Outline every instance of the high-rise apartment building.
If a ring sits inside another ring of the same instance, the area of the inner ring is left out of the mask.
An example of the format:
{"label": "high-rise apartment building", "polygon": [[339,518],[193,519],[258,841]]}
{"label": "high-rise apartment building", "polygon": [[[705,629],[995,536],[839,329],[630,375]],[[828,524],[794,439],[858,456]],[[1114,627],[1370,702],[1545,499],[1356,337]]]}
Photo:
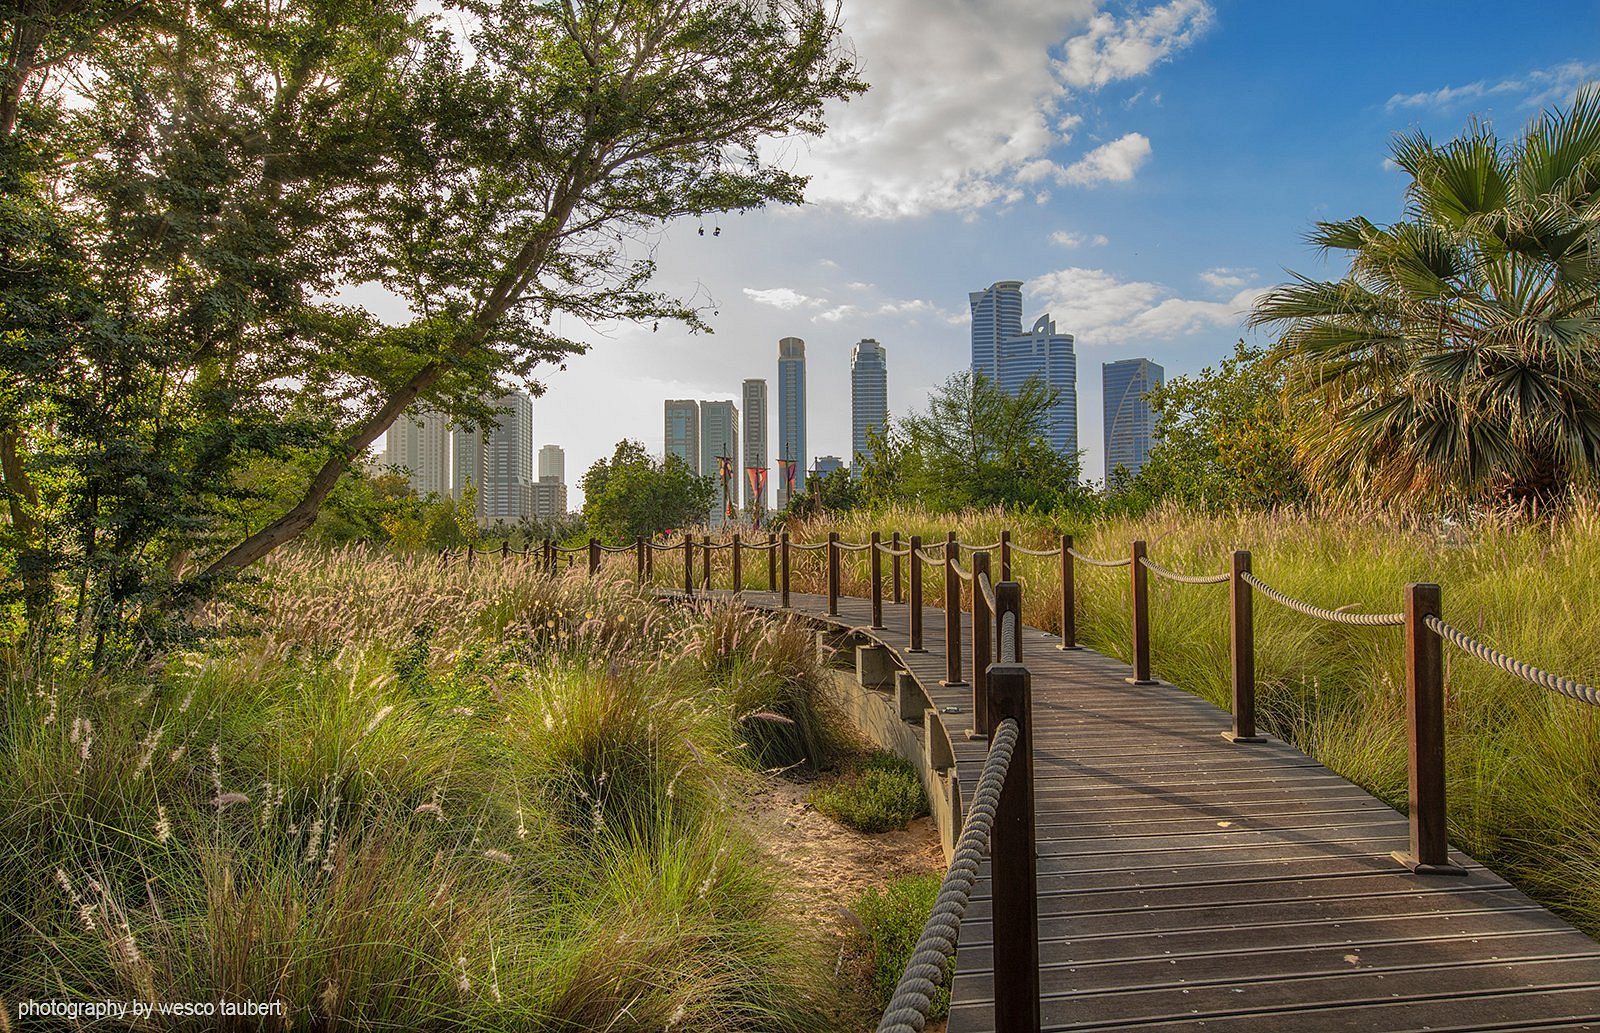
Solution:
{"label": "high-rise apartment building", "polygon": [[538,481],[547,481],[552,480],[565,483],[565,457],[563,447],[553,444],[548,444],[541,447],[538,454]]}
{"label": "high-rise apartment building", "polygon": [[825,478],[836,470],[844,469],[846,465],[843,459],[837,456],[827,455],[817,457],[810,473],[819,478]]}
{"label": "high-rise apartment building", "polygon": [[452,494],[460,500],[470,482],[476,496],[476,517],[481,524],[511,523],[530,515],[533,460],[533,401],[529,394],[510,392],[484,401],[497,412],[492,424],[473,429],[458,426],[454,429],[452,455]]}
{"label": "high-rise apartment building", "polygon": [[[778,341],[778,439],[775,459],[792,461],[794,465],[796,490],[802,490],[806,463],[806,380],[805,343],[801,338],[787,337]],[[775,470],[774,475],[777,485],[777,507],[782,510],[789,502],[788,487],[780,472]]]}
{"label": "high-rise apartment building", "polygon": [[730,461],[729,499],[737,510],[740,494],[736,478],[742,476],[739,459],[739,411],[732,401],[702,401],[700,407],[701,473],[716,480],[717,492],[709,514],[712,527],[720,526],[726,521],[719,461],[723,457]]}
{"label": "high-rise apartment building", "polygon": [[664,407],[665,419],[664,455],[676,455],[683,459],[694,473],[701,474],[700,415],[699,404],[693,400],[667,400]]}
{"label": "high-rise apartment building", "polygon": [[[741,479],[740,496],[747,511],[756,509],[756,498],[752,495],[748,471],[752,469],[768,469],[769,463],[767,410],[768,406],[768,382],[764,379],[754,378],[744,380],[742,391],[743,425],[743,455],[739,475]],[[760,501],[762,509],[766,509],[768,496],[764,488]]]}
{"label": "high-rise apartment building", "polygon": [[1163,383],[1164,368],[1144,358],[1131,358],[1103,364],[1104,432],[1106,483],[1110,485],[1120,466],[1129,477],[1137,474],[1147,460],[1152,445],[1155,417],[1148,395]]}
{"label": "high-rise apartment building", "polygon": [[402,414],[387,431],[382,464],[403,470],[411,487],[419,495],[425,497],[430,494],[444,495],[450,492],[450,426],[446,417],[431,410],[420,408]]}
{"label": "high-rise apartment building", "polygon": [[859,477],[862,461],[871,455],[868,432],[874,430],[881,433],[887,423],[888,411],[886,351],[875,339],[863,339],[854,346],[851,361],[852,408],[852,452],[849,466],[853,476]]}
{"label": "high-rise apartment building", "polygon": [[469,428],[455,426],[452,435],[451,493],[458,501],[463,498],[467,485],[471,484],[478,500],[478,512],[481,517],[482,489],[484,478],[484,434],[481,428]]}
{"label": "high-rise apartment building", "polygon": [[984,291],[969,294],[972,316],[972,370],[993,380],[1003,390],[1015,396],[1029,379],[1038,378],[1045,386],[1058,392],[1057,402],[1046,413],[1045,440],[1059,454],[1076,458],[1078,447],[1076,399],[1076,362],[1073,335],[1057,332],[1054,321],[1047,314],[1038,318],[1029,332],[1022,329],[1021,282],[1001,280]]}

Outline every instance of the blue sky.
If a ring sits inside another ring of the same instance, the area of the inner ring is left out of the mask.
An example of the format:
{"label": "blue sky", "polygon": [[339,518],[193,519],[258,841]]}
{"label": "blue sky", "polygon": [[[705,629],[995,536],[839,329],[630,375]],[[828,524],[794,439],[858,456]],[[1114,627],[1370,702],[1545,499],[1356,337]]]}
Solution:
{"label": "blue sky", "polygon": [[744,377],[765,377],[776,390],[776,340],[795,335],[808,342],[810,454],[847,454],[850,428],[849,353],[856,340],[873,336],[887,348],[892,413],[924,407],[929,390],[969,362],[967,293],[1006,278],[1025,281],[1025,324],[1047,311],[1077,340],[1079,435],[1087,477],[1102,477],[1100,363],[1147,355],[1175,377],[1217,362],[1245,332],[1241,320],[1255,293],[1295,272],[1337,276],[1303,241],[1313,221],[1361,214],[1383,223],[1400,217],[1405,178],[1384,163],[1393,134],[1418,128],[1437,139],[1457,135],[1473,116],[1491,120],[1504,138],[1600,74],[1600,1],[1525,4],[1368,2],[1325,4],[1175,0],[1164,3],[1102,3],[1053,0],[845,0],[846,26],[873,90],[832,112],[825,138],[773,142],[769,154],[813,178],[805,208],[765,212],[667,228],[655,243],[661,284],[706,303],[715,335],[692,336],[675,326],[564,327],[594,347],[543,379],[548,393],[535,404],[535,443],[565,446],[569,483],[624,436],[662,450],[664,398],[737,399]]}

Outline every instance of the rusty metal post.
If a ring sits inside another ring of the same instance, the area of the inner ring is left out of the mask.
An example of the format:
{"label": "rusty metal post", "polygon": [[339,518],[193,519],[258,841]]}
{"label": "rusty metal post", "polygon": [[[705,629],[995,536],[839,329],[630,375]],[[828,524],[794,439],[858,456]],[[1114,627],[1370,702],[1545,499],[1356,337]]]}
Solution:
{"label": "rusty metal post", "polygon": [[987,598],[981,589],[978,578],[990,572],[990,554],[986,551],[975,551],[971,556],[972,589],[971,598],[972,656],[972,678],[973,722],[970,734],[974,737],[985,737],[990,731],[988,707],[987,672],[993,662],[992,641],[992,617]]}
{"label": "rusty metal post", "polygon": [[1031,712],[1031,675],[1022,664],[997,664],[989,670],[988,711],[995,725],[1008,718],[1018,721],[1019,735],[1000,794],[990,840],[995,1027],[998,1033],[1037,1033],[1041,1029],[1038,918]]}
{"label": "rusty metal post", "polygon": [[1150,674],[1150,658],[1148,592],[1148,572],[1142,561],[1146,554],[1146,544],[1142,539],[1132,542],[1131,563],[1131,603],[1132,607],[1131,648],[1133,656],[1133,676],[1126,680],[1133,684],[1153,684]]}
{"label": "rusty metal post", "polygon": [[1405,586],[1405,625],[1409,743],[1408,790],[1410,841],[1409,852],[1395,852],[1394,856],[1416,874],[1465,874],[1465,870],[1449,862],[1446,814],[1445,749],[1442,638],[1424,623],[1427,616],[1440,617],[1440,590],[1437,584],[1409,583]]}
{"label": "rusty metal post", "polygon": [[[1021,612],[1022,594],[1021,585],[1013,581],[1004,581],[994,585],[997,607],[994,617],[994,623],[996,638],[994,647],[995,663],[1023,663],[1022,636],[1022,616]],[[1013,615],[1015,637],[1013,642],[1014,652],[1010,660],[1005,659],[1003,635],[1004,616],[1008,613]]]}
{"label": "rusty metal post", "polygon": [[741,535],[736,531],[732,536],[732,571],[733,591],[737,593],[743,590],[742,552]]}
{"label": "rusty metal post", "polygon": [[909,652],[918,653],[927,652],[923,646],[923,566],[920,554],[922,543],[920,535],[910,536],[909,576]]}
{"label": "rusty metal post", "polygon": [[791,550],[789,533],[785,530],[780,536],[781,568],[780,606],[787,609],[790,605]]}
{"label": "rusty metal post", "polygon": [[962,676],[961,649],[961,591],[960,580],[954,570],[957,559],[958,544],[955,532],[947,532],[944,559],[946,678],[939,684],[951,687],[961,687],[967,685]]}
{"label": "rusty metal post", "polygon": [[999,580],[1003,582],[1012,580],[1011,574],[1012,560],[1011,531],[1004,529],[1000,532],[999,561]]}
{"label": "rusty metal post", "polygon": [[1075,572],[1074,559],[1072,555],[1073,539],[1072,535],[1062,535],[1060,543],[1060,567],[1062,626],[1062,641],[1056,648],[1064,650],[1075,650],[1080,648],[1076,641],[1075,589]]}
{"label": "rusty metal post", "polygon": [[1242,576],[1251,572],[1251,553],[1245,550],[1236,550],[1233,554],[1230,588],[1231,612],[1232,697],[1233,722],[1231,731],[1222,733],[1224,738],[1234,742],[1264,742],[1255,730],[1255,676],[1252,589]]}
{"label": "rusty metal post", "polygon": [[713,586],[712,549],[711,535],[707,534],[701,537],[703,542],[702,560],[703,569],[702,574],[702,585],[704,590],[709,592]]}
{"label": "rusty metal post", "polygon": [[694,592],[693,569],[694,545],[692,534],[686,532],[684,538],[684,592],[686,596],[693,596]]}
{"label": "rusty metal post", "polygon": [[600,544],[597,539],[590,537],[588,545],[588,565],[589,575],[592,577],[597,574],[600,566],[601,555]]}
{"label": "rusty metal post", "polygon": [[831,616],[838,616],[838,601],[840,590],[840,562],[839,533],[831,530],[828,537],[827,554],[827,613]]}
{"label": "rusty metal post", "polygon": [[902,557],[898,555],[902,548],[900,532],[894,531],[892,535],[890,548],[894,554],[891,558],[891,577],[892,591],[891,598],[893,603],[898,604],[903,603],[902,588],[902,572],[901,561]]}
{"label": "rusty metal post", "polygon": [[769,532],[768,541],[766,548],[767,556],[769,591],[774,592],[778,590],[777,562],[778,558],[778,541],[777,536]]}
{"label": "rusty metal post", "polygon": [[646,557],[649,550],[646,537],[640,534],[636,539],[635,547],[636,557],[636,580],[643,584],[646,579]]}
{"label": "rusty metal post", "polygon": [[882,614],[883,600],[882,554],[880,550],[881,532],[873,531],[870,536],[869,553],[870,557],[869,566],[871,582],[871,628],[880,629],[884,627]]}

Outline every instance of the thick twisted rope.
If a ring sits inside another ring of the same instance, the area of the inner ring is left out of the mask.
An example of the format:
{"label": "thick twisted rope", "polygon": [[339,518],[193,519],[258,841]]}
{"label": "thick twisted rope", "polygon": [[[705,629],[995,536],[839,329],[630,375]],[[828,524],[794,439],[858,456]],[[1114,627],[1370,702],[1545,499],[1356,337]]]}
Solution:
{"label": "thick twisted rope", "polygon": [[791,548],[804,551],[812,551],[825,549],[829,546],[827,542],[807,544],[795,542],[791,542]]}
{"label": "thick twisted rope", "polygon": [[910,547],[896,550],[887,544],[880,543],[878,546],[879,551],[888,555],[896,557],[902,557],[909,556],[911,552]]}
{"label": "thick twisted rope", "polygon": [[564,547],[557,545],[551,546],[556,553],[567,554],[573,554],[587,552],[587,546],[577,547]]}
{"label": "thick twisted rope", "polygon": [[1019,554],[1036,557],[1055,557],[1060,555],[1060,548],[1058,547],[1046,550],[1036,550],[1027,548],[1014,543],[1011,546],[1012,551]]}
{"label": "thick twisted rope", "polygon": [[1141,564],[1158,576],[1175,582],[1194,585],[1205,585],[1227,583],[1232,575],[1227,571],[1214,575],[1187,575],[1178,573],[1163,567],[1147,557],[1141,557]]}
{"label": "thick twisted rope", "polygon": [[962,568],[959,563],[951,563],[950,566],[953,573],[962,580],[970,582],[973,577],[971,572]]}
{"label": "thick twisted rope", "polygon": [[1485,662],[1531,683],[1588,704],[1600,706],[1600,690],[1565,677],[1552,674],[1502,653],[1474,639],[1434,615],[1426,615],[1423,622],[1442,637],[1464,651]]}
{"label": "thick twisted rope", "polygon": [[949,959],[955,949],[959,928],[977,878],[979,864],[987,849],[1005,777],[1021,732],[1015,718],[1006,718],[993,729],[988,757],[971,801],[971,807],[933,909],[889,1005],[878,1026],[878,1033],[918,1033],[925,1026],[935,991],[944,979]]}
{"label": "thick twisted rope", "polygon": [[1117,560],[1106,560],[1084,555],[1075,549],[1069,549],[1068,552],[1077,559],[1093,566],[1113,568],[1131,565],[1131,557]]}
{"label": "thick twisted rope", "polygon": [[1017,638],[1016,615],[1013,611],[1006,611],[1001,616],[1000,653],[1000,663],[1012,663],[1016,662],[1017,646]]}
{"label": "thick twisted rope", "polygon": [[920,559],[931,565],[941,565],[943,562],[943,557],[930,555],[925,550],[917,549],[917,554]]}
{"label": "thick twisted rope", "polygon": [[997,551],[1002,543],[998,541],[990,544],[984,544],[978,545],[974,544],[960,543],[964,548],[970,551]]}
{"label": "thick twisted rope", "polygon": [[871,548],[871,543],[849,543],[841,541],[837,544],[842,550],[849,551],[864,551]]}
{"label": "thick twisted rope", "polygon": [[997,612],[999,608],[992,584],[987,574],[978,574],[977,583],[982,592],[991,613]]}
{"label": "thick twisted rope", "polygon": [[1400,626],[1404,624],[1404,613],[1351,613],[1324,609],[1289,596],[1265,584],[1249,573],[1242,573],[1242,579],[1274,601],[1287,608],[1318,619],[1334,623],[1357,626]]}

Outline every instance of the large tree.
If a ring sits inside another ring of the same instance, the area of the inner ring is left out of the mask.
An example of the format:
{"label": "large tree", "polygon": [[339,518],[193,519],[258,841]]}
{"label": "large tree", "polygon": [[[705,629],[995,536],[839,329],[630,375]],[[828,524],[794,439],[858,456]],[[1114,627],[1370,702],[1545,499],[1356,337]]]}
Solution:
{"label": "large tree", "polygon": [[[7,343],[0,393],[20,400],[1,432],[11,551],[48,557],[33,567],[81,583],[79,596],[129,601],[183,602],[304,532],[351,464],[409,407],[421,402],[470,424],[492,417],[479,400],[510,379],[538,389],[539,369],[583,348],[551,325],[674,318],[708,330],[692,307],[651,288],[650,234],[672,218],[801,201],[804,180],[761,157],[762,138],[821,132],[823,103],[861,90],[829,0],[462,0],[449,22],[460,38],[399,0],[201,0],[185,5],[81,3],[11,7],[5,25],[14,43],[38,34],[37,12],[58,15],[49,63],[88,85],[86,106],[41,87],[39,60],[4,83],[20,111],[8,147],[8,203],[34,218],[12,222],[5,269],[42,268],[74,288],[44,292],[51,305],[15,304],[40,277],[23,274],[0,319]],[[337,298],[344,286],[381,283],[410,314],[398,326]],[[263,499],[250,488],[262,463],[307,471],[288,499]]]}
{"label": "large tree", "polygon": [[1307,417],[1299,448],[1314,486],[1329,494],[1391,500],[1505,500],[1521,506],[1557,497],[1575,482],[1592,478],[1600,457],[1600,89],[1582,89],[1567,110],[1547,111],[1515,139],[1504,144],[1487,124],[1474,125],[1461,137],[1438,145],[1419,132],[1397,137],[1393,160],[1411,177],[1404,220],[1384,227],[1360,217],[1318,225],[1310,238],[1318,247],[1348,255],[1350,269],[1342,279],[1322,283],[1301,277],[1266,294],[1254,309],[1253,322],[1284,327],[1278,354],[1287,363],[1289,391]]}
{"label": "large tree", "polygon": [[614,542],[627,542],[641,535],[650,536],[706,523],[717,492],[712,478],[697,476],[678,455],[669,454],[659,463],[653,460],[640,442],[625,440],[618,443],[611,458],[598,460],[584,475],[580,483],[585,496],[583,519],[590,536]]}

